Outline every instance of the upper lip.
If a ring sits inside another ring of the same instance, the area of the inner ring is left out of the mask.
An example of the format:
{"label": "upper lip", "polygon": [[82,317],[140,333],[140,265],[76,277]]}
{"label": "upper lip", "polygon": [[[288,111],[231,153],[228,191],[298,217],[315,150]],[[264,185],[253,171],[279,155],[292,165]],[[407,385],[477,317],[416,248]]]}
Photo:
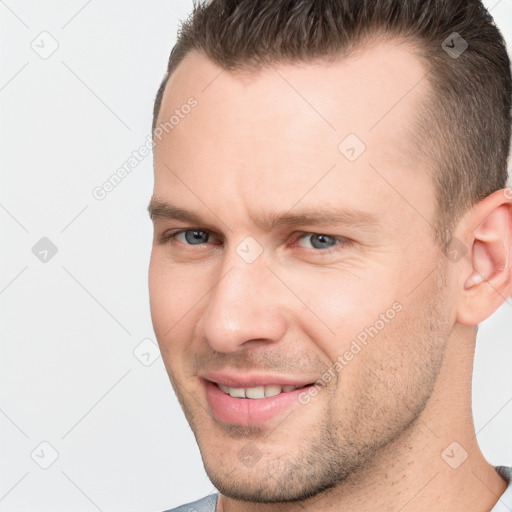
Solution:
{"label": "upper lip", "polygon": [[202,372],[199,376],[204,379],[215,383],[234,388],[247,388],[264,386],[269,385],[278,385],[282,386],[291,385],[298,387],[302,387],[313,383],[315,379],[311,380],[307,380],[299,378],[282,376],[282,375],[259,374],[247,372],[242,375],[234,372],[220,371],[213,371],[209,372]]}

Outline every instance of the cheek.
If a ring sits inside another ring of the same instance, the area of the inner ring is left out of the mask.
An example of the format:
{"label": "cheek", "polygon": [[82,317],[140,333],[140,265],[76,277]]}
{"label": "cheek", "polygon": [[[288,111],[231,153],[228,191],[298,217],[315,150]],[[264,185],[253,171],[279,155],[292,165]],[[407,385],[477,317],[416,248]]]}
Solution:
{"label": "cheek", "polygon": [[152,254],[149,270],[149,291],[151,316],[154,330],[163,355],[170,351],[174,352],[180,349],[180,340],[187,339],[183,335],[194,314],[194,305],[198,305],[199,299],[194,291],[194,279],[185,268],[179,268],[170,264],[160,255]]}
{"label": "cheek", "polygon": [[296,320],[301,323],[302,328],[313,339],[324,344],[322,348],[329,356],[331,360],[335,360],[337,356],[347,350],[353,340],[358,339],[363,341],[370,336],[367,331],[375,332],[372,326],[379,331],[387,330],[402,308],[401,302],[397,300],[400,296],[396,278],[369,266],[349,273],[343,269],[332,269],[328,272],[323,269],[313,269],[289,277],[291,283],[295,283],[291,287],[307,308],[305,315],[295,316]]}

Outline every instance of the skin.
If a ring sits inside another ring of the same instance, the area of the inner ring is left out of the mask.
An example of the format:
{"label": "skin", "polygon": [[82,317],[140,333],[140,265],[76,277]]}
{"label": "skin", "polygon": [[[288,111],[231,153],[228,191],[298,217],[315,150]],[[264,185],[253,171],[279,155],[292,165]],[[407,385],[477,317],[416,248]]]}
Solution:
{"label": "skin", "polygon": [[[415,161],[407,126],[427,91],[424,67],[406,44],[392,40],[361,48],[354,56],[334,63],[278,64],[250,75],[224,71],[200,54],[190,53],[168,80],[158,121],[165,121],[193,95],[199,105],[154,146],[155,181],[153,198],[193,211],[202,221],[197,224],[154,215],[154,240],[149,275],[152,320],[167,372],[199,445],[207,473],[221,493],[218,511],[269,511],[316,510],[398,511],[462,510],[490,511],[507,485],[483,456],[476,441],[471,408],[471,378],[477,324],[492,314],[512,292],[510,262],[512,258],[512,220],[510,194],[499,190],[473,207],[458,222],[455,234],[468,251],[452,262],[434,241],[435,193],[428,162]],[[199,375],[206,370],[258,371],[316,381],[345,352],[362,329],[372,325],[397,301],[403,309],[306,404],[297,403],[262,425],[247,427],[219,422],[212,416]],[[322,208],[359,210],[377,219],[375,224],[328,222],[266,228],[264,221],[273,212],[317,211]],[[367,149],[352,163],[337,148],[349,133],[357,134]],[[263,250],[255,261],[247,264],[235,249],[249,235]],[[194,227],[210,234],[203,244],[190,243],[183,234],[162,244],[162,236]],[[462,448],[448,453],[455,458],[467,451],[467,459],[454,470],[440,455],[454,441]],[[253,466],[242,464],[238,454],[251,445],[260,456]],[[314,234],[329,234],[327,249],[316,249]]]}

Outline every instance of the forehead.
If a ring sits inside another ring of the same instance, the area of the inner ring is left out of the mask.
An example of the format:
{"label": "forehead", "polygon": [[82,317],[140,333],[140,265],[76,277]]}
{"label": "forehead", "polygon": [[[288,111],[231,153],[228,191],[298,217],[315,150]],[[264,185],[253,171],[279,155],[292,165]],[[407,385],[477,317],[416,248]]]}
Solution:
{"label": "forehead", "polygon": [[[411,114],[417,99],[422,97],[427,86],[426,71],[421,61],[415,54],[416,45],[402,39],[376,38],[352,51],[349,55],[334,61],[316,60],[306,63],[278,63],[254,70],[240,69],[229,71],[220,67],[204,56],[194,51],[190,52],[174,71],[169,79],[164,94],[158,121],[164,122],[192,96],[199,100],[206,117],[220,111],[225,114],[216,118],[216,126],[223,126],[224,118],[231,125],[230,113],[238,110],[240,117],[251,118],[255,121],[276,121],[276,116],[282,115],[288,118],[293,111],[299,116],[306,106],[324,121],[324,127],[340,135],[346,130],[358,131],[362,134],[376,130],[379,125],[386,126],[379,131],[384,131],[404,113]],[[301,116],[301,121],[305,122],[307,117]],[[261,111],[262,104],[267,107]],[[297,103],[302,103],[297,110]]]}
{"label": "forehead", "polygon": [[[179,189],[206,194],[214,190],[229,198],[275,205],[278,195],[290,206],[306,191],[311,206],[321,194],[335,194],[349,204],[364,201],[371,204],[371,194],[381,194],[383,185],[391,198],[393,183],[401,186],[413,197],[417,188],[425,191],[425,174],[420,171],[412,149],[410,133],[413,119],[423,99],[428,86],[423,65],[413,52],[413,47],[399,40],[374,42],[336,62],[317,61],[305,64],[276,64],[251,73],[234,73],[220,68],[202,55],[191,53],[182,61],[170,78],[164,93],[157,126],[175,117],[171,127],[155,145],[155,191],[161,196],[171,195]],[[190,102],[191,97],[198,103],[193,109],[182,107]]]}

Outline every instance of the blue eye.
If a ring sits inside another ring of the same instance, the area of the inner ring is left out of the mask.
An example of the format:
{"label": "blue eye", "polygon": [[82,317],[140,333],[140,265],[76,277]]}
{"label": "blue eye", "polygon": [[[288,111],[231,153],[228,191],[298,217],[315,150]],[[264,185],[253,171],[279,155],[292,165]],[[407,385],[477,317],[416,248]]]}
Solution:
{"label": "blue eye", "polygon": [[181,240],[177,240],[183,243],[186,243],[190,245],[196,245],[200,244],[207,243],[209,239],[209,233],[205,231],[196,229],[188,229],[190,230],[185,230],[174,234],[173,237],[177,239],[179,236],[184,235],[185,241]]}
{"label": "blue eye", "polygon": [[[319,254],[327,254],[337,246],[344,247],[350,245],[350,239],[341,238],[319,233],[312,233],[302,232],[293,245],[302,247]],[[160,243],[174,242],[175,241],[183,245],[194,246],[199,246],[203,244],[211,244],[218,245],[221,243],[215,234],[210,233],[209,231],[198,228],[190,228],[188,229],[183,229],[174,233],[163,235],[160,240]]]}
{"label": "blue eye", "polygon": [[[329,235],[312,233],[307,233],[302,236],[299,240],[299,245],[304,247],[322,250],[323,249],[328,249],[336,245],[339,241],[339,240]],[[309,239],[310,239],[309,245],[302,245],[301,241]]]}

